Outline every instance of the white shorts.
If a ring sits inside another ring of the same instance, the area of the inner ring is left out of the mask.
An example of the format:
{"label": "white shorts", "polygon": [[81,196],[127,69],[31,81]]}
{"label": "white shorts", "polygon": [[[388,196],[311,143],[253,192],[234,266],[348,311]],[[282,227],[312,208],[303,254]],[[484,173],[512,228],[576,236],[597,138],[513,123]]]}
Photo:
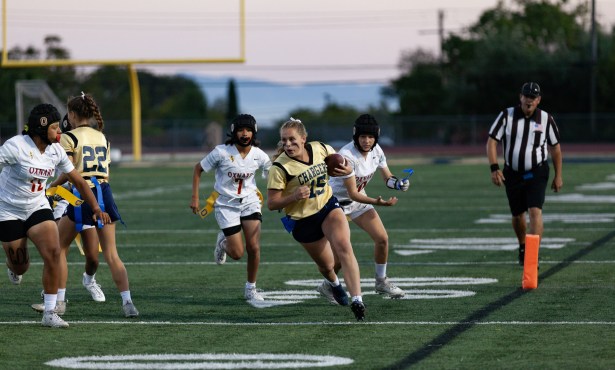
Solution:
{"label": "white shorts", "polygon": [[215,216],[220,229],[224,229],[242,224],[240,218],[251,215],[255,213],[261,213],[261,205],[260,200],[252,201],[248,203],[243,203],[236,199],[235,200],[225,199],[227,197],[219,196],[214,206]]}
{"label": "white shorts", "polygon": [[374,209],[373,205],[369,204],[366,204],[354,201],[351,201],[351,203],[347,205],[342,205],[340,201],[340,205],[344,212],[351,220],[356,218],[360,216],[370,210]]}
{"label": "white shorts", "polygon": [[28,219],[33,213],[42,209],[51,209],[49,202],[46,197],[43,196],[36,202],[28,206],[24,209],[23,205],[16,205],[12,203],[8,203],[0,200],[0,221],[19,220],[24,221]]}
{"label": "white shorts", "polygon": [[63,200],[58,201],[53,209],[53,211],[54,219],[57,220],[61,218],[64,214],[69,204],[67,200],[61,199]]}

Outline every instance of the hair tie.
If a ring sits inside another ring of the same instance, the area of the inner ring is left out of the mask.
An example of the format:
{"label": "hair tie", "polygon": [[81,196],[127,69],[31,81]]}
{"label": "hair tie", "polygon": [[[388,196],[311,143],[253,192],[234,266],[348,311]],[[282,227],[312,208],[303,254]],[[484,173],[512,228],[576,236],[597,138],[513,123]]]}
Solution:
{"label": "hair tie", "polygon": [[302,123],[302,121],[298,119],[296,119],[292,117],[290,117],[290,121],[292,121]]}
{"label": "hair tie", "polygon": [[85,94],[82,90],[81,92],[81,97],[84,101],[85,99]]}

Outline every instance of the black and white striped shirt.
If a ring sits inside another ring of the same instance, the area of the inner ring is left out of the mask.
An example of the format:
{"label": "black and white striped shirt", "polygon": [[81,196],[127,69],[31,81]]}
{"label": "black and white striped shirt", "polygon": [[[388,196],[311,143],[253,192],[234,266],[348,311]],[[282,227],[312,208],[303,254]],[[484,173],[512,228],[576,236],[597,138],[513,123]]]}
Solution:
{"label": "black and white striped shirt", "polygon": [[548,154],[546,145],[553,146],[559,144],[559,132],[556,124],[552,116],[546,112],[537,108],[531,117],[526,118],[520,106],[516,106],[502,110],[489,130],[489,136],[495,140],[503,143],[503,152],[506,165],[510,167],[515,171],[528,171],[547,160]]}

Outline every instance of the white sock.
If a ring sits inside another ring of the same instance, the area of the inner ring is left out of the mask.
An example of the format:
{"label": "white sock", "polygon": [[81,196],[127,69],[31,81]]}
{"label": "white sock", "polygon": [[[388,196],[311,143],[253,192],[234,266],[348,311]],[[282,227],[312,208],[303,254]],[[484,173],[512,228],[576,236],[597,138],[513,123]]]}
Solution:
{"label": "white sock", "polygon": [[44,309],[47,313],[47,311],[52,311],[55,309],[57,301],[57,294],[46,294],[45,292],[44,297]]}
{"label": "white sock", "polygon": [[376,263],[375,265],[376,277],[380,279],[382,279],[386,277],[386,274],[387,264],[378,264]]}
{"label": "white sock", "polygon": [[87,285],[91,284],[95,277],[95,273],[94,275],[88,275],[88,274],[84,272],[83,275],[83,280],[86,285]]}
{"label": "white sock", "polygon": [[121,304],[125,305],[127,302],[131,302],[131,295],[129,290],[121,292],[120,293],[120,294],[122,298],[123,303]]}
{"label": "white sock", "polygon": [[58,289],[57,297],[57,301],[65,301],[65,296],[66,290],[65,288],[63,289]]}
{"label": "white sock", "polygon": [[357,302],[362,302],[362,296],[352,296],[352,302],[359,301]]}
{"label": "white sock", "polygon": [[247,290],[248,289],[255,289],[256,287],[256,283],[246,282],[245,286]]}
{"label": "white sock", "polygon": [[339,286],[340,284],[339,278],[336,276],[335,280],[332,282],[327,280],[328,283],[333,287]]}

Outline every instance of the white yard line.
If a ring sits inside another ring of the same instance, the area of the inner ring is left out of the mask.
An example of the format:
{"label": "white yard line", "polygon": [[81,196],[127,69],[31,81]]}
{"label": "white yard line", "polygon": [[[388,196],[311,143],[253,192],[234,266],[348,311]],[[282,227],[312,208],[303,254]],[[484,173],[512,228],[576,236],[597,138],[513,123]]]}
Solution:
{"label": "white yard line", "polygon": [[[367,321],[359,323],[355,321],[339,322],[324,321],[306,322],[270,322],[248,323],[218,322],[204,322],[200,321],[190,322],[150,321],[69,321],[70,325],[90,325],[94,324],[107,325],[121,325],[146,326],[153,325],[176,326],[233,326],[237,327],[246,326],[306,326],[357,325],[368,325],[372,326],[393,325],[422,326],[445,326],[469,324],[490,326],[499,325],[533,325],[556,326],[572,325],[577,326],[598,326],[602,325],[606,326],[615,325],[615,321],[556,321],[552,322],[538,321],[487,321],[483,322],[445,321]],[[40,325],[40,320],[33,321],[18,321],[14,322],[0,321],[0,325],[29,325],[36,324]]]}

